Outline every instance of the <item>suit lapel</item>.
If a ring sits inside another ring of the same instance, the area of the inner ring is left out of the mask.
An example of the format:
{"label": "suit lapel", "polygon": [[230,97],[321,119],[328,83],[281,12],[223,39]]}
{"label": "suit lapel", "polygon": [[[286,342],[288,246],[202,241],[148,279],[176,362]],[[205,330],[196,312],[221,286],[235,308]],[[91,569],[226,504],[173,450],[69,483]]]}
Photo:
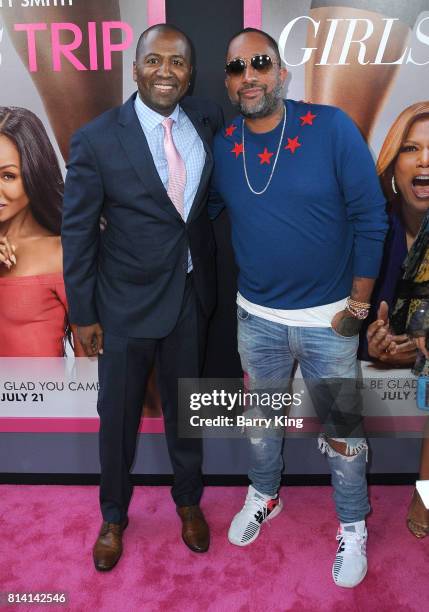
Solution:
{"label": "suit lapel", "polygon": [[199,207],[199,204],[203,202],[203,195],[207,189],[209,180],[213,167],[213,156],[209,142],[212,137],[211,129],[208,118],[202,113],[193,109],[186,108],[186,104],[181,106],[193,124],[202,141],[205,150],[206,156],[198,188],[187,219],[187,224],[191,221]]}
{"label": "suit lapel", "polygon": [[[162,206],[175,217],[181,219],[180,215],[169,197],[156,169],[148,143],[140,124],[134,108],[135,94],[120,108],[119,117],[118,136],[125,153],[140,179],[153,195],[154,200]],[[208,119],[200,112],[185,106],[183,109],[191,121],[202,141],[206,156],[198,188],[187,219],[188,224],[203,200],[203,195],[208,187],[208,183],[213,166],[213,158],[209,142],[212,136],[211,130]]]}
{"label": "suit lapel", "polygon": [[143,183],[151,192],[155,201],[162,206],[171,214],[176,218],[181,219],[180,215],[168,196],[154,163],[152,155],[147,141],[135,111],[134,107],[135,93],[120,109],[119,117],[118,136],[125,153],[140,179]]}

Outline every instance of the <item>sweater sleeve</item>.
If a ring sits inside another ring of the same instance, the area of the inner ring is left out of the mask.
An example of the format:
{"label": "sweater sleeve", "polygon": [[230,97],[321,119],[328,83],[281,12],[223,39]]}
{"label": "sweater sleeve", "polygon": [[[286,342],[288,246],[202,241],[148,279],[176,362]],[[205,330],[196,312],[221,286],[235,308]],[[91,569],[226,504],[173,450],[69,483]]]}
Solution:
{"label": "sweater sleeve", "polygon": [[337,108],[334,118],[334,137],[333,148],[335,160],[337,177],[347,209],[347,218],[353,227],[354,237],[354,277],[374,278],[378,276],[382,258],[384,241],[388,227],[385,209],[385,201],[372,157],[367,145],[355,124],[343,111]]}

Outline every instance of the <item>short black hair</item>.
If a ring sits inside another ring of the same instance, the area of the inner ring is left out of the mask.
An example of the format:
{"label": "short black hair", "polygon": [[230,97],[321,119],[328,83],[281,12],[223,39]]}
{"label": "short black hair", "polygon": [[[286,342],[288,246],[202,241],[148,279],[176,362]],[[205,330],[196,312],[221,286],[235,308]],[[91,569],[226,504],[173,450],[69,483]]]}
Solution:
{"label": "short black hair", "polygon": [[266,32],[262,30],[256,28],[248,27],[241,30],[232,36],[229,41],[227,47],[227,54],[231,44],[234,39],[243,34],[250,33],[256,33],[261,35],[265,38],[272,49],[275,53],[277,61],[281,64],[281,59],[278,45],[276,40],[270,35]]}
{"label": "short black hair", "polygon": [[140,36],[137,43],[136,50],[136,61],[139,58],[146,35],[153,31],[164,32],[174,32],[178,34],[184,38],[189,50],[191,65],[193,64],[194,54],[194,50],[192,42],[186,33],[179,28],[171,24],[161,23],[163,24],[156,24],[146,29]]}

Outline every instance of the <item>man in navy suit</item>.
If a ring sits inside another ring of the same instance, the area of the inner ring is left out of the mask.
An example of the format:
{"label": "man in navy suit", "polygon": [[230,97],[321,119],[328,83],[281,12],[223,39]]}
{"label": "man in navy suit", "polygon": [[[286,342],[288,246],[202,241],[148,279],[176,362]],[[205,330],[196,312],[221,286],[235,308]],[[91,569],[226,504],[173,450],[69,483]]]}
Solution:
{"label": "man in navy suit", "polygon": [[[206,323],[215,305],[215,245],[206,208],[208,184],[213,164],[210,148],[213,134],[222,124],[222,113],[214,103],[185,97],[192,73],[191,44],[186,35],[171,25],[158,25],[145,30],[138,42],[133,76],[139,90],[123,105],[107,112],[79,130],[72,139],[65,190],[62,237],[64,254],[64,275],[69,305],[70,322],[78,326],[78,334],[88,356],[99,356],[100,460],[101,464],[100,503],[104,522],[92,553],[97,570],[110,570],[119,560],[122,550],[122,533],[128,523],[127,512],[132,493],[130,476],[147,379],[155,362],[163,409],[167,443],[175,477],[172,493],[182,524],[182,536],[188,547],[197,552],[207,551],[209,544],[209,530],[199,505],[203,487],[201,475],[202,440],[179,438],[177,432],[178,378],[200,376],[205,346]],[[100,215],[106,218],[106,230],[99,232]]]}

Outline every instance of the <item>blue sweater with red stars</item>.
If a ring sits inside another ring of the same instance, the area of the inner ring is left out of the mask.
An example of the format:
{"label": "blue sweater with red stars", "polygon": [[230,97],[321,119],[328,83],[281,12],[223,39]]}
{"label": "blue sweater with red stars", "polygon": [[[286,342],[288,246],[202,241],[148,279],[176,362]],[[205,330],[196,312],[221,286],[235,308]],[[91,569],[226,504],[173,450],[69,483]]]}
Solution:
{"label": "blue sweater with red stars", "polygon": [[[215,165],[209,207],[210,217],[215,218],[225,205],[230,216],[234,252],[239,271],[238,285],[240,293],[248,300],[258,305],[282,309],[300,309],[332,303],[350,295],[353,277],[377,277],[381,260],[387,224],[385,201],[368,147],[352,120],[338,108],[286,100],[286,126],[276,166],[268,189],[261,195],[252,194],[247,183],[243,165],[242,118],[238,117],[214,139]],[[261,191],[269,180],[283,127],[281,122],[273,131],[260,134],[252,133],[244,125],[245,159],[249,182],[255,191]]]}

